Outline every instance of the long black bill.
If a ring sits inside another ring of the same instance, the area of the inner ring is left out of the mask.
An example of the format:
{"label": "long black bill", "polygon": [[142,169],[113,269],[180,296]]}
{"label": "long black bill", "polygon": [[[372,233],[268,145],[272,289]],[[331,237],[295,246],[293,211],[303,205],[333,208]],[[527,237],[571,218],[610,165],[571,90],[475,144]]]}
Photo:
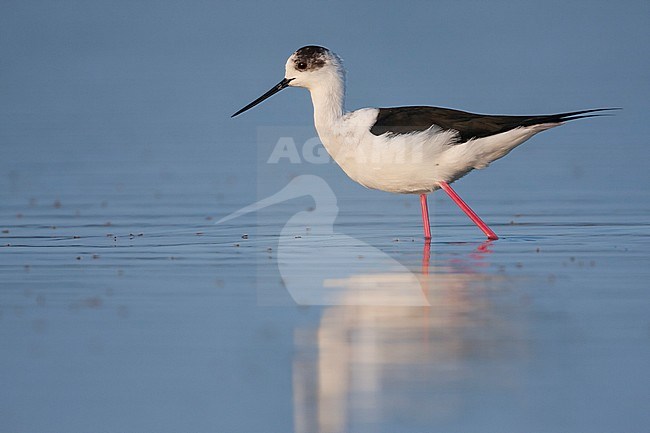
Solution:
{"label": "long black bill", "polygon": [[293,78],[289,79],[285,78],[284,79],[264,94],[232,115],[231,118],[236,116],[252,108],[283,89],[286,88],[293,79]]}

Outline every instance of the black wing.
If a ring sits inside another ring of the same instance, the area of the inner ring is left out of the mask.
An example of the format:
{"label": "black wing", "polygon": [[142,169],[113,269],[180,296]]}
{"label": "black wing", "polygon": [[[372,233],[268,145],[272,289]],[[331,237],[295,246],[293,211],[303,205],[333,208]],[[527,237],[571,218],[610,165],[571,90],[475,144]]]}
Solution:
{"label": "black wing", "polygon": [[474,138],[481,138],[505,132],[518,127],[547,123],[557,123],[581,118],[599,116],[595,114],[587,114],[611,109],[606,108],[585,110],[548,115],[520,116],[490,115],[475,114],[446,108],[419,106],[411,107],[380,108],[375,124],[371,127],[370,132],[375,135],[389,134],[406,134],[425,130],[435,125],[440,129],[457,131],[461,143]]}

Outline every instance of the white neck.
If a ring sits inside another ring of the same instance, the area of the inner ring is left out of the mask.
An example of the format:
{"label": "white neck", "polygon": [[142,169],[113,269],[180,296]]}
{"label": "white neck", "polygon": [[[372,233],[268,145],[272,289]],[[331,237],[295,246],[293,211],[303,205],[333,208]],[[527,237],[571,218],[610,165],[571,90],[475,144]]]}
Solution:
{"label": "white neck", "polygon": [[325,136],[332,134],[337,124],[341,122],[344,113],[345,85],[344,76],[337,74],[332,74],[328,79],[323,81],[317,85],[310,88],[310,92],[314,109],[314,118],[315,126],[323,141]]}

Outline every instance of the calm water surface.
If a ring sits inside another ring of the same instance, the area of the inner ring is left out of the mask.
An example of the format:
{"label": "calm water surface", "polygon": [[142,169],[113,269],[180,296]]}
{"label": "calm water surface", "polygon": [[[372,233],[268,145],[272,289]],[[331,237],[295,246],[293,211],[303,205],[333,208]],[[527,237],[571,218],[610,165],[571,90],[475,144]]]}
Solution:
{"label": "calm water surface", "polygon": [[[251,180],[251,168],[238,157],[218,164],[191,156],[161,160],[146,153],[132,157],[21,157],[4,166],[0,261],[1,413],[3,431],[39,432],[254,431],[349,432],[501,431],[642,432],[648,424],[650,342],[647,195],[643,190],[591,189],[571,182],[541,185],[523,176],[520,186],[507,178],[519,175],[505,164],[495,179],[479,173],[456,187],[503,238],[491,243],[439,192],[430,199],[435,238],[428,249],[421,240],[418,199],[368,191],[346,180],[334,165],[304,167],[304,171],[321,173],[339,202],[333,233],[321,232],[328,222],[314,217],[318,210],[332,209],[319,191],[216,225],[214,221],[284,187],[292,176],[281,167],[265,167],[278,178]],[[308,224],[288,222],[301,211]]]}
{"label": "calm water surface", "polygon": [[[291,2],[179,2],[166,0],[118,2],[4,1],[0,3],[0,433],[204,433],[212,432],[383,433],[648,433],[650,429],[650,262],[648,139],[649,59],[648,53],[650,2],[559,2],[543,8],[538,1],[508,2]],[[366,190],[352,182],[315,147],[312,113],[307,92],[291,88],[234,120],[228,116],[281,79],[285,58],[306,43],[326,45],[342,56],[348,69],[348,108],[429,104],[492,114],[548,113],[601,107],[624,107],[613,116],[582,120],[540,134],[485,171],[471,173],[453,187],[502,238],[485,244],[483,236],[442,192],[429,198],[434,238],[428,249],[422,242],[418,198]],[[216,225],[218,220],[250,204],[255,210]],[[269,162],[281,139],[286,145],[281,161]]]}

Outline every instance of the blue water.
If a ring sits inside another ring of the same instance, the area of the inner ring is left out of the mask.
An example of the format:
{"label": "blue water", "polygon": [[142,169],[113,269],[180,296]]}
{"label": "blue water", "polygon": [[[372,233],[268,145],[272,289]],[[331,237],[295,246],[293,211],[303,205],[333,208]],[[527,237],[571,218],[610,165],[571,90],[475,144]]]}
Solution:
{"label": "blue water", "polygon": [[[137,3],[3,3],[0,44],[4,59],[0,89],[0,430],[4,432],[428,432],[646,432],[650,421],[650,305],[648,251],[650,247],[647,102],[649,61],[638,41],[647,39],[646,2],[590,6],[556,3],[551,9],[524,2],[519,11],[495,2],[493,6],[418,3],[409,8],[386,4],[381,13],[362,5],[316,1],[309,10],[288,4],[281,14],[274,5]],[[434,239],[429,248],[422,242],[418,198],[367,190],[347,179],[334,163],[308,157],[314,135],[307,92],[290,89],[234,121],[227,117],[280,79],[286,55],[304,43],[325,43],[343,55],[350,70],[349,107],[425,103],[498,113],[549,112],[612,105],[625,107],[612,118],[586,119],[540,134],[485,170],[473,172],[453,187],[502,238],[490,243],[440,190],[429,198]],[[305,194],[216,225],[222,217],[280,191],[293,179],[306,173],[323,179],[337,202],[325,200],[327,189],[307,189]],[[300,160],[267,163],[282,136],[291,138]],[[441,41],[435,56],[405,48],[416,36]],[[318,296],[337,289],[336,302],[323,306]],[[388,17],[400,23],[390,37],[384,34]],[[388,63],[381,50],[395,56]]]}
{"label": "blue water", "polygon": [[[213,221],[255,200],[246,176],[234,165],[216,175],[205,161],[107,163],[102,158],[78,162],[16,163],[10,190],[5,191],[2,218],[0,334],[2,350],[2,420],[8,431],[259,431],[271,424],[284,431],[426,431],[432,427],[453,431],[640,431],[647,421],[648,381],[645,372],[650,355],[650,334],[647,253],[650,241],[647,193],[609,189],[594,191],[552,181],[531,190],[506,182],[486,189],[469,178],[456,187],[503,238],[490,244],[449,199],[438,193],[430,199],[434,236],[429,267],[425,267],[417,198],[377,193],[354,186],[329,165],[331,186],[338,195],[339,215],[333,230],[358,242],[351,245],[334,236],[312,238],[317,248],[302,252],[316,255],[320,268],[347,266],[336,258],[371,246],[392,257],[420,278],[429,306],[403,307],[356,305],[298,306],[288,293],[278,267],[279,232],[294,213],[314,207],[312,199],[302,198],[216,226]],[[495,180],[476,172],[478,180],[497,183],[499,172],[508,172],[508,160],[494,166]],[[385,273],[384,263],[364,259],[364,273]],[[399,282],[391,288],[400,294]]]}

